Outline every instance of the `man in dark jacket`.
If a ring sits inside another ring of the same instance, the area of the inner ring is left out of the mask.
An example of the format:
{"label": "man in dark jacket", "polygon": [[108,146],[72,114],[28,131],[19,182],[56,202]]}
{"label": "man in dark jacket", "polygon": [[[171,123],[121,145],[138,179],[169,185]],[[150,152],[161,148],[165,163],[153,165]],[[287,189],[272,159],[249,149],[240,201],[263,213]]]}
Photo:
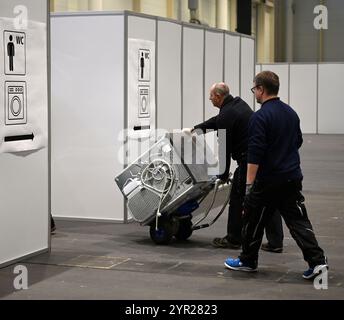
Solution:
{"label": "man in dark jacket", "polygon": [[303,278],[310,280],[322,272],[327,272],[327,262],[323,251],[318,244],[304,204],[304,198],[301,192],[303,175],[300,166],[300,156],[298,150],[303,142],[299,118],[295,111],[288,105],[284,103],[277,97],[279,89],[279,77],[271,71],[265,71],[258,74],[255,78],[253,91],[255,95],[257,102],[262,104],[262,108],[252,116],[249,126],[248,161],[246,193],[244,205],[244,218],[242,254],[236,259],[228,258],[225,262],[226,267],[233,270],[250,271],[257,271],[258,261],[258,254],[261,243],[266,222],[270,215],[277,209],[283,217],[292,236],[302,251],[305,260],[310,268],[303,273]]}
{"label": "man in dark jacket", "polygon": [[[238,166],[234,173],[230,198],[227,228],[227,235],[222,238],[215,238],[212,243],[216,247],[239,249],[241,246],[242,215],[246,184],[247,162],[248,128],[248,124],[253,112],[246,102],[239,97],[234,97],[230,95],[229,88],[225,83],[218,83],[211,86],[209,98],[214,106],[220,109],[219,114],[202,123],[195,126],[191,131],[205,133],[210,130],[214,130],[218,131],[219,147],[219,155],[224,161],[220,161],[220,170],[219,178],[224,181],[228,181],[231,158],[237,162]],[[280,253],[282,249],[283,233],[281,218],[277,213],[271,216],[267,230],[267,239],[271,242],[275,241]],[[222,162],[226,164],[221,167]],[[219,132],[222,128],[224,132]]]}

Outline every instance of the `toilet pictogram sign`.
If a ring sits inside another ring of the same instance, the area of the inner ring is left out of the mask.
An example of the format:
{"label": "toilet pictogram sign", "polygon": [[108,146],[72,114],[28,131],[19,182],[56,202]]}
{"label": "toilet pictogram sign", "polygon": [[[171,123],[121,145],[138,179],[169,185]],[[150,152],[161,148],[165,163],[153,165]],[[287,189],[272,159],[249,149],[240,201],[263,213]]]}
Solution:
{"label": "toilet pictogram sign", "polygon": [[150,62],[150,50],[148,49],[139,49],[138,55],[139,57],[139,63],[138,61],[139,70],[138,75],[139,73],[139,82],[149,82],[150,80],[150,67],[151,69]]}
{"label": "toilet pictogram sign", "polygon": [[4,53],[4,69],[6,75],[26,75],[26,34],[23,32],[11,31],[5,30],[3,35]]}

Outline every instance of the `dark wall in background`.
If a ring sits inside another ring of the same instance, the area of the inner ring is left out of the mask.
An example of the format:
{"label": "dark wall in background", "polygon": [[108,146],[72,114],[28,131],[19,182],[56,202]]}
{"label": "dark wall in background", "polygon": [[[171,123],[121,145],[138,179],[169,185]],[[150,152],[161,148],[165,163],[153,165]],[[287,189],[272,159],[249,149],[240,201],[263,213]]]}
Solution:
{"label": "dark wall in background", "polygon": [[[339,0],[275,0],[275,62],[344,62],[344,42],[343,38],[344,22],[344,0]],[[318,14],[314,14],[314,8],[321,3],[327,7],[328,11],[328,29],[320,31],[314,28],[314,20]],[[287,17],[288,11],[292,13],[292,26],[288,25],[290,22]],[[292,41],[291,44],[287,35],[288,31],[292,30]]]}
{"label": "dark wall in background", "polygon": [[237,32],[249,35],[251,35],[252,25],[252,1],[250,0],[241,0],[237,1]]}

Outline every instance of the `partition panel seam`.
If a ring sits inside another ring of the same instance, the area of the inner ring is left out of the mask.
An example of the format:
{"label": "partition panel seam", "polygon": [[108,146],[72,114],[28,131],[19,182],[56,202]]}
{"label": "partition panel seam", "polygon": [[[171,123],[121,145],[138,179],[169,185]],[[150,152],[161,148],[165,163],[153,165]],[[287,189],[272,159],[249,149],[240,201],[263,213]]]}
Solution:
{"label": "partition panel seam", "polygon": [[319,132],[319,64],[317,64],[316,71],[317,69],[316,82],[316,91],[317,89],[316,96],[316,133],[318,136]]}
{"label": "partition panel seam", "polygon": [[205,87],[205,77],[206,59],[206,32],[204,28],[203,30],[203,121],[205,121]]}
{"label": "partition panel seam", "polygon": [[222,73],[222,82],[225,82],[225,77],[226,61],[225,57],[226,55],[226,42],[225,33],[223,33],[223,56]]}
{"label": "partition panel seam", "polygon": [[156,17],[155,22],[155,129],[158,129],[158,107],[157,109],[158,103],[158,61],[159,57],[158,52],[158,20]]}
{"label": "partition panel seam", "polygon": [[242,90],[242,80],[241,82],[242,78],[241,75],[242,67],[241,65],[242,61],[242,57],[241,53],[242,47],[242,39],[240,35],[239,51],[239,95],[241,98]]}
{"label": "partition panel seam", "polygon": [[51,161],[52,157],[51,152],[51,80],[50,82],[51,76],[51,65],[50,61],[51,53],[50,30],[51,29],[50,22],[50,0],[48,0],[47,3],[47,78],[48,86],[47,84],[48,94],[48,214],[48,222],[49,220],[48,229],[48,247],[49,253],[51,250],[51,232],[49,232],[51,229],[51,216],[52,212],[51,207],[52,209],[51,202]]}
{"label": "partition panel seam", "polygon": [[182,24],[181,29],[181,70],[180,74],[181,82],[181,128],[185,127],[184,126],[184,80],[183,82],[184,72],[183,70],[184,66],[184,27]]}
{"label": "partition panel seam", "polygon": [[[128,38],[129,34],[128,27],[128,15],[126,11],[124,14],[124,106],[123,104],[124,110],[124,130],[125,132],[128,128]],[[123,169],[127,168],[126,167],[126,163],[128,152],[128,142],[129,142],[127,137],[122,137],[125,138],[124,147],[124,162]],[[124,212],[124,218],[123,216],[124,223],[128,223],[128,215],[126,199],[124,198],[123,197],[124,206],[123,204]]]}

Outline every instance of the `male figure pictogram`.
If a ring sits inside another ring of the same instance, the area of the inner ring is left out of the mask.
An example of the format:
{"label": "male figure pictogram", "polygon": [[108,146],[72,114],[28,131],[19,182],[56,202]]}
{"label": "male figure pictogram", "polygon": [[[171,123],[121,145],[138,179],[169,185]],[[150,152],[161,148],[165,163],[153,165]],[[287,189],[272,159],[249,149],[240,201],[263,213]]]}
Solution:
{"label": "male figure pictogram", "polygon": [[10,41],[7,45],[7,54],[9,57],[9,67],[10,71],[14,71],[14,64],[13,59],[15,55],[15,47],[13,42],[13,37],[11,34],[9,37],[9,41]]}
{"label": "male figure pictogram", "polygon": [[145,78],[144,77],[144,71],[145,63],[144,58],[144,54],[142,51],[141,55],[140,62],[141,75],[141,79]]}

